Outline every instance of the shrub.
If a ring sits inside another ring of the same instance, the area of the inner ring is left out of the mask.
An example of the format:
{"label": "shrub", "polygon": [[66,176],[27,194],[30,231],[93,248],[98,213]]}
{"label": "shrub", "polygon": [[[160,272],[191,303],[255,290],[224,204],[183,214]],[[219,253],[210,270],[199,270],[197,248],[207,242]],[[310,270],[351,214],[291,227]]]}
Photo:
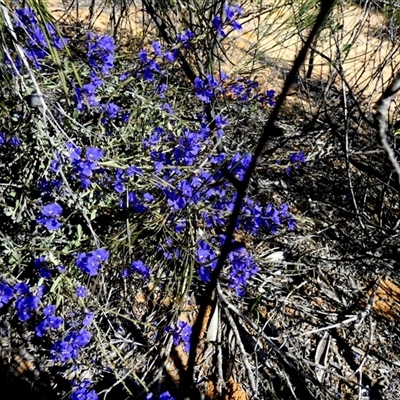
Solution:
{"label": "shrub", "polygon": [[[25,83],[27,96],[37,96],[37,102],[9,110],[12,120],[3,112],[1,118],[3,128],[0,151],[5,170],[3,179],[9,190],[2,192],[1,245],[4,258],[0,288],[2,321],[11,321],[17,316],[22,329],[31,333],[26,340],[36,344],[38,357],[52,360],[49,372],[59,370],[72,387],[71,399],[97,399],[96,389],[113,374],[129,394],[151,398],[151,383],[157,374],[156,367],[146,368],[148,356],[157,359],[171,334],[174,346],[182,344],[184,351],[189,352],[191,326],[173,311],[202,291],[209,281],[225,239],[225,229],[237,195],[237,187],[243,179],[253,156],[245,147],[235,150],[228,146],[235,136],[236,122],[249,107],[265,111],[274,105],[274,90],[260,93],[257,82],[211,70],[192,79],[181,65],[187,55],[187,64],[195,72],[195,63],[188,55],[201,50],[201,32],[179,31],[172,43],[161,37],[137,50],[134,58],[120,52],[111,36],[88,33],[84,42],[64,38],[55,27],[29,8],[17,8],[13,11],[15,36],[7,36],[5,42],[6,67],[3,77]],[[261,234],[276,234],[279,229],[294,229],[295,223],[286,204],[271,204],[252,197],[250,193],[245,199],[235,232],[251,237]],[[234,239],[220,281],[232,295],[246,296],[246,286],[259,269],[245,242]],[[237,5],[228,5],[224,15],[215,15],[206,33],[208,38],[224,38],[229,29],[241,30],[240,18],[245,11]],[[290,154],[287,161],[270,164],[276,174],[290,174],[305,162],[305,156],[299,152]],[[170,299],[176,304],[163,309],[150,305],[162,297]],[[115,337],[126,336],[129,331],[134,334],[122,346],[116,347]],[[172,398],[163,386],[159,388],[153,383],[154,391],[161,393],[159,398]],[[6,101],[11,105],[20,93],[9,89]],[[138,294],[146,299],[147,308],[138,311]],[[131,351],[136,358],[133,368],[124,354]],[[131,369],[130,379],[122,377],[123,367]],[[9,328],[3,328],[3,336],[11,335]],[[225,146],[222,151],[218,144],[223,137]],[[231,94],[227,108],[227,93]]]}

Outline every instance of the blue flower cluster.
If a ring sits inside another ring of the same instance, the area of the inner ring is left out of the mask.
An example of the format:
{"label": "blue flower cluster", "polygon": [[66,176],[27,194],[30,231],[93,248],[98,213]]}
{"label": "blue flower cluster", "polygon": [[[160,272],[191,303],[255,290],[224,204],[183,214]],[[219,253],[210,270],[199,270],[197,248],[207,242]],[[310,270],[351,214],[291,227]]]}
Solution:
{"label": "blue flower cluster", "polygon": [[22,321],[26,321],[32,317],[32,311],[35,311],[38,307],[40,301],[40,297],[32,294],[28,285],[24,282],[18,283],[11,287],[5,280],[0,283],[0,308],[1,308],[8,304],[16,295],[17,299],[15,306],[17,312],[18,318]]}
{"label": "blue flower cluster", "polygon": [[276,234],[279,226],[281,226],[283,222],[287,222],[288,227],[289,231],[295,229],[295,220],[288,211],[289,207],[286,203],[283,203],[280,208],[276,208],[269,204],[265,210],[266,222],[266,227],[270,230],[272,234]]}
{"label": "blue flower cluster", "polygon": [[200,279],[204,282],[209,282],[211,278],[211,274],[217,265],[217,261],[218,257],[216,253],[209,243],[203,240],[200,240],[197,245],[196,257],[196,261],[199,266],[199,275]]}
{"label": "blue flower cluster", "polygon": [[95,172],[101,173],[104,171],[99,166],[97,162],[104,156],[104,151],[98,148],[89,147],[86,150],[85,156],[82,156],[82,150],[74,144],[69,141],[66,146],[69,156],[70,161],[73,168],[71,177],[74,179],[79,178],[81,185],[83,189],[87,189],[91,184],[91,178]]}
{"label": "blue flower cluster", "polygon": [[6,135],[2,132],[0,132],[0,147],[7,145],[14,147],[19,147],[21,143],[21,141],[19,138],[15,137],[10,137],[7,139],[6,140]]}
{"label": "blue flower cluster", "polygon": [[116,47],[113,38],[107,35],[99,36],[90,32],[89,31],[87,43],[88,50],[87,55],[89,63],[93,70],[98,71],[102,75],[109,75],[114,66],[114,54]]}
{"label": "blue flower cluster", "polygon": [[266,207],[261,207],[259,203],[249,198],[245,198],[242,214],[239,219],[244,231],[250,233],[254,236],[257,235],[260,229],[264,228],[270,233],[275,235],[277,232],[279,227],[286,223],[289,230],[293,230],[295,227],[295,222],[288,210],[288,205],[284,202],[278,209],[269,203]]}
{"label": "blue flower cluster", "polygon": [[29,287],[25,282],[21,282],[14,286],[14,290],[18,297],[15,303],[15,308],[17,311],[17,315],[20,321],[25,321],[29,320],[32,316],[32,312],[38,308],[40,300],[40,296],[32,294]]}
{"label": "blue flower cluster", "polygon": [[[129,178],[133,177],[136,175],[142,175],[142,171],[141,169],[136,167],[137,166],[129,166],[125,171],[121,169],[116,169],[115,177],[113,185],[113,187],[116,192],[121,194],[125,192],[125,188],[124,183],[125,182],[129,180]],[[134,193],[132,193],[132,197],[133,198],[129,199],[129,203],[136,203],[136,197]],[[121,208],[124,208],[122,204],[121,203]]]}
{"label": "blue flower cluster", "polygon": [[89,81],[81,87],[76,87],[73,95],[73,99],[75,100],[77,110],[82,113],[85,109],[85,107],[96,107],[100,104],[97,98],[97,89],[101,87],[105,83],[94,74],[96,73],[91,73]]}
{"label": "blue flower cluster", "polygon": [[[177,260],[179,259],[181,255],[181,251],[179,247],[174,244],[176,244],[172,237],[169,237],[165,239],[164,243],[160,244],[158,244],[157,249],[159,253],[164,259],[169,260],[175,259]],[[176,233],[182,233],[184,230],[186,226],[186,220],[182,219],[181,220],[177,222],[175,229]]]}
{"label": "blue flower cluster", "polygon": [[40,278],[48,279],[52,278],[53,274],[52,270],[47,267],[46,259],[43,255],[41,257],[34,259],[33,264],[35,269],[38,271]]}
{"label": "blue flower cluster", "polygon": [[189,30],[186,30],[182,33],[178,33],[177,36],[177,41],[180,43],[184,44],[185,47],[188,48],[190,47],[190,41],[195,37],[194,33]]}
{"label": "blue flower cluster", "polygon": [[[46,290],[43,286],[39,286],[36,295],[32,293],[32,288],[25,282],[20,282],[12,286],[5,281],[0,282],[0,308],[5,306],[15,299],[14,305],[17,316],[20,321],[25,322],[31,319],[35,311],[38,316],[39,308]],[[53,343],[50,349],[50,354],[55,362],[66,362],[72,359],[77,360],[79,357],[79,351],[89,344],[92,336],[90,332],[84,328],[80,330],[73,330],[66,335],[63,340],[59,340],[53,341],[53,336],[48,337]],[[37,338],[42,338],[51,331],[59,330],[64,324],[64,319],[56,315],[56,307],[53,303],[42,308],[42,314],[43,318],[35,327],[35,334]],[[79,388],[73,393],[72,398],[79,399],[97,399],[96,393],[92,390],[88,390],[88,382],[81,384]],[[89,325],[93,318],[94,314],[89,312],[84,315],[82,324],[84,327]],[[42,257],[38,259],[42,264],[44,258]],[[77,325],[75,321],[72,325]]]}
{"label": "blue flower cluster", "polygon": [[[145,49],[141,49],[138,53],[138,57],[143,66],[137,75],[148,82],[154,82],[156,76],[161,76],[164,74],[159,63],[164,60],[168,63],[174,63],[180,55],[179,45],[163,50],[160,42],[155,40],[152,44],[152,50],[151,52]],[[190,48],[190,41],[194,38],[194,34],[191,31],[187,30],[182,33],[178,33],[176,39],[177,43],[183,44],[184,48]],[[165,91],[167,85],[163,83],[161,92]]]}
{"label": "blue flower cluster", "polygon": [[257,267],[253,258],[246,249],[242,245],[228,254],[228,258],[230,265],[230,271],[229,278],[230,282],[228,286],[233,289],[234,289],[238,296],[245,296],[245,291],[244,289],[247,285],[248,280],[258,272],[259,268]]}
{"label": "blue flower cluster", "polygon": [[[162,75],[162,72],[159,63],[153,59],[149,59],[147,50],[143,49],[138,54],[140,61],[144,64],[142,70],[138,76],[142,76],[145,81],[150,82],[154,81],[155,79],[154,75],[157,74]],[[156,50],[159,50],[158,46],[153,45],[153,49],[155,46]],[[161,50],[156,52],[155,51],[155,56],[157,56],[157,53],[159,54]]]}
{"label": "blue flower cluster", "polygon": [[79,286],[76,291],[77,296],[81,298],[84,298],[86,295],[86,288],[82,286]]}
{"label": "blue flower cluster", "polygon": [[297,169],[301,168],[302,164],[306,163],[306,158],[304,154],[300,151],[299,152],[290,154],[289,159],[290,165],[286,167],[285,171],[288,177],[289,176],[290,176],[293,167]]}
{"label": "blue flower cluster", "polygon": [[148,267],[141,261],[136,261],[132,262],[129,269],[125,269],[122,273],[123,278],[125,278],[135,273],[137,273],[141,275],[145,278],[149,278],[150,276],[150,272]]}
{"label": "blue flower cluster", "polygon": [[296,171],[296,169],[301,169],[302,165],[306,163],[306,157],[303,152],[299,151],[295,153],[291,153],[289,156],[288,161],[287,160],[283,166],[283,161],[279,160],[276,161],[276,164],[284,168],[286,176],[289,177],[293,171],[293,167]]}
{"label": "blue flower cluster", "polygon": [[62,340],[56,341],[51,348],[50,352],[54,361],[66,362],[72,359],[79,359],[79,351],[87,345],[90,341],[92,336],[90,332],[84,329],[79,330],[81,331],[72,331]]}
{"label": "blue flower cluster", "polygon": [[[210,134],[210,129],[201,128],[197,133],[183,127],[180,138],[159,127],[155,128],[149,138],[144,140],[144,147],[148,150],[154,166],[154,174],[162,180],[158,187],[164,196],[164,203],[167,207],[161,208],[168,216],[167,225],[172,227],[177,234],[183,233],[187,224],[185,219],[182,215],[182,211],[188,207],[201,210],[201,218],[206,228],[212,230],[224,228],[227,223],[227,218],[233,207],[236,196],[234,188],[230,182],[218,168],[223,164],[235,179],[242,181],[252,160],[251,154],[245,153],[236,153],[229,159],[225,153],[221,153],[216,156],[212,155],[207,156],[209,163],[204,166],[218,171],[213,173],[203,170],[197,170],[194,175],[189,178],[184,176],[182,167],[195,165],[203,150],[207,148]],[[278,228],[286,223],[289,229],[294,229],[296,223],[288,211],[288,205],[282,204],[278,209],[270,204],[263,206],[258,202],[246,196],[236,229],[241,229],[253,235],[257,235],[260,230],[264,229],[273,234],[277,233]],[[244,289],[248,281],[258,270],[250,254],[244,248],[235,257],[231,254],[230,270],[229,275],[230,287],[240,295],[244,295]],[[208,282],[215,267],[218,256],[216,250],[221,244],[209,240],[200,239],[197,244],[195,257],[199,270],[199,277],[204,282]],[[161,252],[166,255],[167,260],[175,257],[176,251],[171,245],[166,243],[159,246]],[[215,121],[216,128],[221,131],[228,125],[228,120],[223,115],[216,115]],[[159,198],[155,200],[158,204],[163,200]]]}
{"label": "blue flower cluster", "polygon": [[260,87],[259,83],[253,79],[247,78],[237,77],[234,82],[230,83],[228,86],[228,93],[232,95],[236,99],[241,102],[247,102],[254,101],[258,102],[263,105],[267,104],[269,107],[273,107],[276,103],[275,98],[276,93],[275,90],[268,90],[263,93],[259,93]]}
{"label": "blue flower cluster", "polygon": [[57,203],[52,203],[42,207],[41,212],[42,213],[40,217],[35,220],[39,224],[43,224],[50,231],[58,229],[63,225],[57,220],[62,214],[62,207]]}
{"label": "blue flower cluster", "polygon": [[218,94],[225,94],[226,90],[223,85],[224,79],[219,79],[212,75],[207,75],[205,79],[199,78],[201,77],[196,77],[194,81],[194,86],[195,92],[198,98],[205,103],[211,103]]}
{"label": "blue flower cluster", "polygon": [[220,16],[215,16],[212,21],[212,23],[215,29],[222,38],[226,37],[226,33],[224,31],[224,25],[231,26],[235,30],[239,31],[242,29],[242,25],[236,20],[243,15],[244,11],[238,4],[233,7],[229,5],[225,5],[225,24]]}
{"label": "blue flower cluster", "polygon": [[154,200],[154,196],[148,193],[144,193],[143,196],[143,202],[134,191],[129,191],[126,198],[121,199],[119,202],[120,207],[123,209],[127,208],[131,208],[135,211],[141,214],[145,212],[148,208],[146,204],[143,203],[146,202],[151,202]]}
{"label": "blue flower cluster", "polygon": [[41,196],[44,201],[51,201],[53,193],[53,191],[57,192],[62,186],[62,181],[59,179],[53,179],[49,180],[45,178],[41,178],[38,183],[38,187]]}
{"label": "blue flower cluster", "polygon": [[89,253],[83,252],[78,254],[76,261],[76,266],[86,273],[91,276],[96,276],[101,268],[103,262],[107,261],[109,257],[109,253],[106,249],[100,248],[102,249],[95,250]]}
{"label": "blue flower cluster", "polygon": [[[14,23],[19,32],[25,39],[20,41],[26,43],[24,47],[24,53],[31,62],[34,68],[41,70],[43,66],[41,61],[50,55],[49,46],[53,46],[57,51],[63,49],[67,43],[66,39],[60,37],[51,23],[45,23],[43,29],[39,24],[35,14],[31,8],[27,7],[23,8],[17,8],[15,11]],[[17,54],[13,63],[21,73],[22,61]],[[6,64],[10,66],[11,64],[11,60],[6,58]],[[10,55],[14,53],[9,50]]]}
{"label": "blue flower cluster", "polygon": [[276,103],[275,98],[276,93],[275,90],[269,89],[271,90],[267,90],[263,95],[258,95],[257,100],[262,104],[266,104],[271,107],[275,106]]}
{"label": "blue flower cluster", "polygon": [[0,283],[0,308],[6,305],[12,300],[16,297],[15,305],[15,309],[17,312],[18,319],[23,322],[28,320],[32,317],[32,313],[38,309],[41,297],[43,293],[43,288],[37,292],[35,296],[31,291],[31,289],[27,283],[23,282],[18,283],[11,287],[7,282],[4,281]]}
{"label": "blue flower cluster", "polygon": [[94,390],[90,390],[85,387],[80,387],[74,391],[71,397],[71,400],[98,400],[98,396]]}
{"label": "blue flower cluster", "polygon": [[[232,288],[240,296],[245,296],[245,287],[246,287],[249,279],[256,274],[259,270],[252,256],[243,246],[233,242],[231,247],[235,248],[228,254],[229,274],[229,283],[228,287]],[[202,240],[197,243],[196,261],[199,266],[199,277],[204,282],[209,282],[211,278],[211,275],[217,264],[218,256],[212,245]],[[224,240],[224,236],[220,236],[219,243],[214,239],[211,240],[217,248],[222,245]]]}
{"label": "blue flower cluster", "polygon": [[[90,68],[90,72],[85,78],[85,83],[81,86],[75,86],[73,97],[75,101],[76,108],[79,112],[83,112],[87,109],[94,108],[98,108],[102,115],[101,122],[103,126],[111,129],[111,122],[119,118],[121,122],[125,124],[129,121],[130,113],[124,110],[117,104],[113,102],[109,102],[102,103],[99,101],[101,90],[105,85],[105,80],[111,73],[114,68],[116,46],[113,38],[107,35],[100,36],[89,32],[87,38],[87,61]],[[121,81],[125,80],[129,74],[123,74],[120,78]]]}
{"label": "blue flower cluster", "polygon": [[[82,149],[71,142],[67,142],[66,147],[68,156],[66,157],[62,154],[58,154],[56,159],[52,160],[49,167],[51,173],[57,174],[61,165],[65,166],[64,173],[73,181],[78,181],[83,189],[88,189],[92,183],[92,181],[99,182],[106,178],[105,170],[99,166],[98,162],[104,155],[104,151],[95,147],[87,147],[84,156]],[[42,214],[35,222],[44,224],[48,230],[60,229],[61,225],[57,218],[61,216],[62,208],[56,203],[52,203],[42,208]],[[52,190],[58,191],[58,195],[62,194],[60,190],[63,182],[59,179],[48,179],[42,178],[39,182],[39,188],[43,199],[51,199],[55,194]]]}
{"label": "blue flower cluster", "polygon": [[[181,234],[186,228],[186,219],[177,214],[191,205],[201,208],[207,203],[209,211],[202,211],[202,216],[207,228],[222,227],[226,225],[228,215],[232,210],[236,195],[229,196],[233,189],[229,181],[225,179],[221,171],[211,173],[200,169],[190,178],[184,178],[181,167],[194,166],[202,152],[209,144],[210,130],[205,122],[205,116],[199,116],[200,130],[194,132],[183,126],[179,134],[167,133],[162,127],[156,127],[149,138],[143,140],[143,147],[148,150],[154,166],[154,175],[160,178],[158,186],[159,191],[157,195],[146,192],[142,194],[128,189],[131,185],[130,178],[145,178],[141,168],[134,166],[124,169],[116,169],[113,187],[116,192],[125,195],[119,200],[120,208],[131,208],[140,214],[146,211],[150,202],[165,202],[164,210],[168,216],[167,225],[172,227],[176,233]],[[290,229],[294,229],[294,221],[283,204],[279,210],[270,205],[265,208],[247,197],[237,227],[256,235],[261,228],[266,228],[273,233],[277,233],[277,229],[286,220]],[[99,148],[87,148],[85,157],[81,157],[82,151],[72,143],[68,143],[67,147],[74,174],[80,178],[83,188],[87,188],[94,172],[108,173],[98,166],[97,162],[105,153]],[[251,161],[251,154],[236,153],[229,161],[226,154],[222,153],[217,156],[208,156],[209,164],[211,168],[225,164],[232,175],[239,181],[242,181]],[[240,262],[232,263],[230,274],[231,287],[241,296],[244,292],[244,288],[248,280],[257,270],[250,255],[243,261],[243,255]],[[217,256],[214,250],[203,240],[199,240],[196,257],[199,268],[200,279],[205,282],[209,281]],[[199,96],[205,102],[212,100],[216,91],[223,90],[223,82],[209,75],[204,81],[196,77],[195,86]],[[97,274],[103,260],[101,255],[93,253],[80,253],[75,264],[85,272],[92,276]],[[150,275],[150,269],[141,261],[134,261],[122,274],[123,278],[136,273],[147,279]],[[214,120],[218,135],[223,135],[223,130],[229,123],[225,116],[217,114]],[[160,246],[162,252],[168,254],[167,260],[176,257],[177,249],[166,250],[164,246]],[[159,56],[162,51],[160,43],[153,43],[154,53]],[[52,170],[56,172],[63,157],[52,162]],[[148,56],[141,52],[143,58]]]}
{"label": "blue flower cluster", "polygon": [[50,329],[56,330],[60,328],[63,324],[64,322],[63,318],[55,316],[55,309],[56,309],[55,305],[50,305],[43,308],[43,314],[46,318],[40,322],[36,327],[35,330],[36,336],[41,337],[43,337],[46,332]]}
{"label": "blue flower cluster", "polygon": [[187,323],[187,322],[179,320],[175,328],[169,327],[165,328],[167,333],[172,333],[173,337],[173,342],[174,346],[178,346],[181,342],[183,345],[184,351],[189,354],[190,348],[190,340],[192,332],[192,326]]}
{"label": "blue flower cluster", "polygon": [[[168,391],[161,393],[159,397],[158,396],[158,400],[175,400],[175,398],[174,397],[170,395],[169,391]],[[146,397],[146,400],[155,400],[153,393],[149,393]]]}

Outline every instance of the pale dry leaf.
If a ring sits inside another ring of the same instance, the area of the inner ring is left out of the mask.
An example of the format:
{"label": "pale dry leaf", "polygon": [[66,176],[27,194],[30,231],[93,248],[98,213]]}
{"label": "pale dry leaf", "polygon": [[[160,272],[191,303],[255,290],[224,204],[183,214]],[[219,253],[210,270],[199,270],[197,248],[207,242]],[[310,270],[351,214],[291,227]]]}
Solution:
{"label": "pale dry leaf", "polygon": [[265,258],[265,261],[270,262],[279,262],[284,260],[284,252],[282,251],[277,251],[272,253]]}
{"label": "pale dry leaf", "polygon": [[[329,332],[326,331],[324,335],[317,345],[315,356],[315,363],[325,368],[327,365],[327,360],[330,347],[331,336],[330,336]],[[321,382],[322,382],[324,374],[324,371],[318,368],[316,372],[317,379]]]}
{"label": "pale dry leaf", "polygon": [[216,302],[215,309],[209,324],[207,332],[207,340],[211,342],[215,342],[217,340],[219,323],[219,307],[218,302]]}

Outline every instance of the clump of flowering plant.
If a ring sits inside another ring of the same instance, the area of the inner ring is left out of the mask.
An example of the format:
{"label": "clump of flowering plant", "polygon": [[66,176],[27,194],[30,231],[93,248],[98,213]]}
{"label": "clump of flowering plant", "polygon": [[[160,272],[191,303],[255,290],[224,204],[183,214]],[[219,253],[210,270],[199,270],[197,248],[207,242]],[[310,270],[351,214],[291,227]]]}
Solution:
{"label": "clump of flowering plant", "polygon": [[[29,174],[21,163],[9,169],[19,180],[12,188],[23,187],[20,204],[28,204],[18,217],[11,205],[7,211],[23,228],[23,233],[32,240],[14,248],[0,237],[8,255],[7,278],[0,282],[0,309],[18,321],[43,348],[41,353],[62,371],[72,386],[71,399],[98,399],[95,379],[88,381],[78,376],[87,365],[105,370],[102,354],[134,354],[135,387],[139,398],[144,398],[152,371],[148,370],[148,354],[159,353],[166,333],[172,334],[173,344],[189,352],[192,326],[181,319],[166,328],[165,315],[169,315],[188,293],[201,292],[210,281],[216,266],[238,190],[253,160],[251,153],[244,148],[229,148],[235,126],[236,111],[220,101],[230,93],[236,107],[274,105],[275,91],[262,92],[257,82],[251,79],[230,77],[222,70],[200,69],[189,78],[182,73],[181,62],[191,55],[204,52],[199,45],[205,36],[198,35],[201,24],[191,29],[183,29],[167,42],[157,38],[143,42],[130,59],[117,52],[117,45],[111,36],[87,33],[73,73],[69,71],[64,85],[70,92],[68,99],[60,98],[39,112],[34,109],[29,134],[16,137],[12,129],[0,134],[0,153],[25,154],[38,148],[37,175],[26,187],[22,178]],[[39,87],[48,78],[58,83],[58,76],[50,75],[61,67],[58,63],[50,68],[49,53],[66,47],[67,41],[58,37],[51,25],[37,30],[37,18],[29,8],[17,11],[18,33],[22,39],[27,32],[30,36],[26,49],[34,77],[35,69],[47,72],[37,76]],[[253,237],[263,231],[273,235],[285,226],[294,229],[294,221],[286,204],[274,205],[245,196],[235,229]],[[246,296],[249,283],[259,271],[251,249],[234,241],[220,278],[235,299]],[[213,15],[207,26],[208,33],[219,39],[233,30],[240,30],[243,11],[239,5],[227,4],[218,16]],[[109,363],[119,372],[129,362],[122,357]],[[7,65],[16,64],[21,71],[21,60],[11,50]],[[290,165],[296,168],[303,162],[300,154],[290,156]],[[170,392],[157,388],[156,392],[159,399],[172,399]],[[226,140],[226,149],[217,149],[216,140]],[[29,204],[33,204],[40,209],[35,218]],[[165,314],[158,311],[167,304]],[[30,203],[24,190],[30,191]],[[44,226],[46,230],[36,228],[36,224]],[[93,351],[101,346],[102,352]]]}

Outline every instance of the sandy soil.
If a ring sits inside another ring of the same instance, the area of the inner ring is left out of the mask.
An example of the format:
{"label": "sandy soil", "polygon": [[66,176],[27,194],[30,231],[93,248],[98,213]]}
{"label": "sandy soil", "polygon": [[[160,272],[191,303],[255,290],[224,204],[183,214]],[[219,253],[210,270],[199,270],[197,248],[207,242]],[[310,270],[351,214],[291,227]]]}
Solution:
{"label": "sandy soil", "polygon": [[[386,23],[384,17],[376,12],[366,12],[358,6],[350,6],[345,9],[338,6],[329,21],[329,28],[322,32],[319,43],[316,48],[322,55],[316,54],[313,64],[312,78],[316,80],[333,81],[340,85],[341,81],[338,77],[339,71],[360,100],[366,99],[373,103],[380,95],[393,75],[393,70],[397,69],[399,58],[397,50],[399,46],[376,36],[376,32]],[[244,65],[254,60],[256,42],[258,49],[257,55],[258,64],[268,66],[268,62],[275,61],[286,64],[288,69],[302,45],[301,37],[306,38],[307,30],[298,35],[298,28],[287,29],[287,23],[293,20],[293,12],[289,7],[280,7],[268,14],[258,24],[261,28],[256,27],[257,21],[253,21],[245,25],[245,34],[236,40],[236,46],[231,49],[233,54],[247,54],[240,64]],[[310,59],[303,67],[303,73],[307,72]],[[333,34],[327,35],[340,26],[344,27]],[[273,75],[267,79],[271,84],[274,79]],[[266,68],[270,75],[273,70]],[[259,74],[261,77],[264,71],[260,70]],[[236,67],[240,70],[239,62]],[[262,38],[259,41],[257,35]],[[334,63],[338,68],[334,68]]]}
{"label": "sandy soil", "polygon": [[[399,57],[397,52],[398,46],[387,40],[377,37],[376,33],[385,23],[384,17],[376,12],[368,12],[355,5],[344,7],[338,6],[331,17],[326,30],[322,32],[316,50],[323,55],[316,54],[313,63],[312,79],[319,81],[332,82],[341,90],[353,90],[357,98],[371,109],[397,69]],[[302,38],[306,38],[307,30],[299,31],[302,21],[296,16],[296,12],[289,5],[271,4],[267,1],[266,12],[257,18],[243,24],[243,32],[239,35],[232,35],[224,42],[231,62],[223,67],[231,73],[243,73],[248,71],[250,66],[258,71],[253,75],[267,88],[275,87],[278,91],[283,84],[282,68],[277,68],[278,64],[288,71],[302,44]],[[88,3],[80,2],[78,11],[74,4],[68,8],[59,0],[49,0],[49,8],[53,15],[63,20],[81,21],[82,26],[102,32],[112,33],[118,18],[113,18],[111,9],[106,7],[104,2],[97,2],[94,11],[94,16],[90,19]],[[140,10],[132,8],[120,23],[120,29],[136,34],[140,33]],[[310,63],[305,64],[302,71],[306,74]],[[342,80],[339,75],[348,83],[348,88],[342,86]],[[318,9],[310,9],[309,14],[316,13]],[[336,30],[335,34],[327,34]],[[292,25],[288,30],[288,23]]]}

